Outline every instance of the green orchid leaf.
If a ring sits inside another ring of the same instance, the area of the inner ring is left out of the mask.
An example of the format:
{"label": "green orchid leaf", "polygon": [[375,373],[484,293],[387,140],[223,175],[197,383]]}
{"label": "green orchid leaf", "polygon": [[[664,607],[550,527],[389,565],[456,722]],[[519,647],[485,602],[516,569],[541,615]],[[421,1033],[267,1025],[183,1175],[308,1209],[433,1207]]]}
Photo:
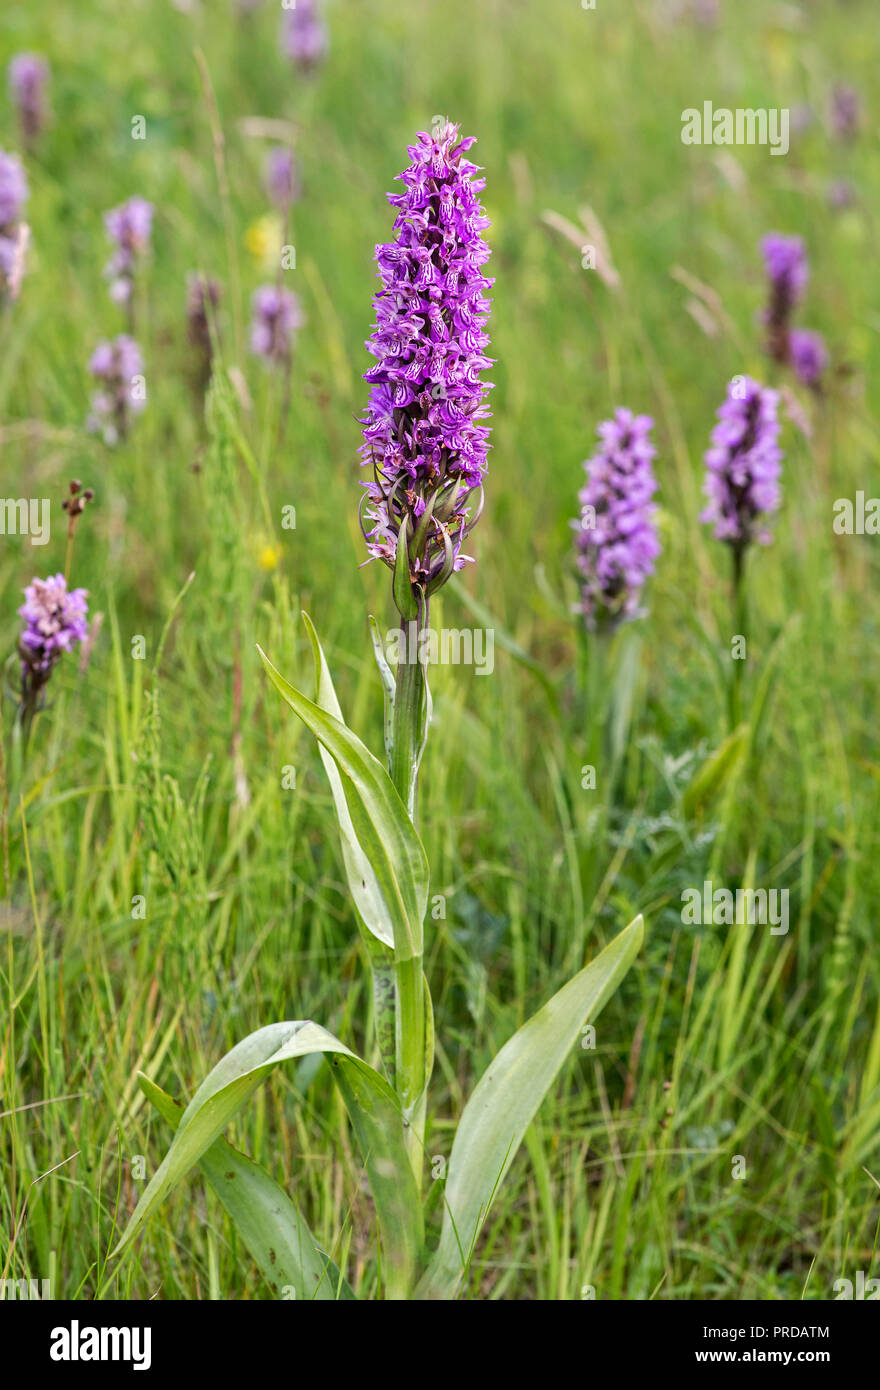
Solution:
{"label": "green orchid leaf", "polygon": [[198,1089],[183,1114],[169,1150],[143,1194],[113,1254],[119,1255],[169,1192],[203,1156],[235,1114],[277,1064],[315,1053],[333,1054],[334,1073],[360,1143],[384,1245],[388,1295],[393,1298],[403,1297],[410,1285],[422,1244],[422,1217],[416,1186],[404,1140],[404,1127],[399,1100],[384,1078],[324,1028],[306,1019],[268,1025],[249,1035],[221,1059]]}
{"label": "green orchid leaf", "polygon": [[[220,1138],[201,1155],[198,1165],[222,1204],[272,1292],[279,1298],[316,1301],[355,1300],[355,1295],[329,1256],[321,1250],[294,1203],[274,1179],[261,1167]],[[143,1094],[175,1129],[184,1110],[182,1106],[141,1072],[137,1078]]]}
{"label": "green orchid leaf", "polygon": [[384,690],[384,724],[383,731],[386,760],[389,764],[392,758],[394,709],[396,698],[396,678],[389,665],[379,627],[375,617],[369,615],[368,622],[375,659]]}
{"label": "green orchid leaf", "polygon": [[[386,946],[394,949],[393,924],[385,909],[385,904],[377,878],[355,832],[347,802],[341,774],[334,759],[324,746],[319,744],[321,760],[329,781],[341,837],[342,854],[348,883],[358,914],[367,930]],[[316,678],[315,703],[326,713],[341,723],[345,723],[325,657],[314,627],[307,614],[302,614],[313,649]]]}
{"label": "green orchid leaf", "polygon": [[[290,686],[258,647],[266,672],[283,698],[307,725],[337,766],[350,821],[350,850],[353,868],[359,860],[352,847],[355,842],[372,870],[371,877],[361,880],[361,902],[375,914],[377,901],[381,901],[383,922],[391,926],[396,961],[421,958],[423,947],[423,921],[427,905],[428,867],[424,849],[404,806],[385,769],[343,722]],[[326,681],[323,688],[327,699]]]}
{"label": "green orchid leaf", "polygon": [[584,1026],[596,1018],[625,975],[643,942],[643,921],[640,915],[511,1037],[484,1073],[463,1111],[450,1156],[445,1192],[445,1208],[440,1242],[414,1295],[421,1299],[452,1299],[464,1276],[481,1227],[527,1129],[562,1066],[576,1044]]}

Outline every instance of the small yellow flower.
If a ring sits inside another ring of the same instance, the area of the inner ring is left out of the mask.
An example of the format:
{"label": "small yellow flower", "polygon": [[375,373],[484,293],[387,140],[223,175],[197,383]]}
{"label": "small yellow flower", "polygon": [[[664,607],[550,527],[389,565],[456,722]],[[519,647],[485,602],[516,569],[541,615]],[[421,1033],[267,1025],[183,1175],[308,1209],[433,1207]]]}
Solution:
{"label": "small yellow flower", "polygon": [[267,214],[252,223],[246,231],[244,240],[246,248],[256,261],[265,268],[278,266],[282,248],[282,231],[280,219],[275,214]]}
{"label": "small yellow flower", "polygon": [[764,32],[764,44],[765,52],[769,57],[771,67],[775,76],[779,77],[787,75],[793,68],[795,57],[790,38],[788,34],[778,29],[769,29]]}
{"label": "small yellow flower", "polygon": [[260,569],[267,573],[273,571],[277,566],[281,557],[280,549],[274,543],[266,543],[260,547],[258,555],[258,565]]}

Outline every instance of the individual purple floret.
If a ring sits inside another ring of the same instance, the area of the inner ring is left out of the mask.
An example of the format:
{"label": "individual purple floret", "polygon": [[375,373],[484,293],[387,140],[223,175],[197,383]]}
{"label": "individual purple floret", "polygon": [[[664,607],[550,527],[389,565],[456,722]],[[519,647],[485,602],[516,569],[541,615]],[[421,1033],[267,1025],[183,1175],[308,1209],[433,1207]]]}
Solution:
{"label": "individual purple floret", "polygon": [[11,101],[16,111],[22,136],[26,144],[31,144],[44,128],[47,116],[46,91],[49,74],[48,64],[41,56],[29,53],[21,53],[14,56],[8,65],[8,82]]}
{"label": "individual purple floret", "polygon": [[312,69],[320,63],[326,55],[329,45],[326,27],[320,15],[316,0],[295,0],[294,7],[285,11],[282,35],[282,45],[287,57],[304,70]]}
{"label": "individual purple floret", "polygon": [[858,92],[847,84],[837,83],[832,90],[830,104],[830,121],[832,132],[837,139],[847,141],[854,139],[859,130],[861,119],[861,101]]}
{"label": "individual purple floret", "polygon": [[654,571],[654,563],[661,550],[655,526],[656,507],[650,501],[657,488],[651,463],[657,451],[648,436],[654,421],[647,415],[634,416],[630,410],[618,408],[613,418],[598,425],[600,448],[584,465],[588,480],[579,493],[580,518],[571,524],[575,530],[576,563],[582,580],[580,608],[590,630],[611,631],[620,624],[641,616],[639,602],[643,584]]}
{"label": "individual purple floret", "polygon": [[25,590],[25,602],[17,611],[24,621],[17,649],[21,660],[21,716],[26,744],[34,716],[42,703],[43,691],[61,655],[87,638],[87,591],[83,589],[68,591],[64,575],[60,573],[45,580],[35,578]]}
{"label": "individual purple floret", "polygon": [[774,360],[784,362],[788,360],[789,352],[788,340],[792,312],[803,294],[808,278],[808,264],[804,243],[800,237],[788,237],[772,232],[762,240],[761,245],[769,287],[769,302],[762,318],[767,328],[767,351]]}
{"label": "individual purple floret", "polygon": [[134,277],[137,260],[149,247],[154,209],[152,204],[140,197],[135,196],[106,213],[104,219],[106,229],[115,249],[112,257],[105,270],[105,274],[110,280],[110,294],[114,302],[125,305],[129,304],[132,297]]}
{"label": "individual purple floret", "polygon": [[89,370],[100,384],[100,388],[91,398],[91,412],[86,426],[94,432],[101,433],[106,443],[112,445],[127,436],[132,417],[144,408],[146,401],[142,355],[138,345],[129,335],[119,335],[112,341],[101,341],[89,361]]}
{"label": "individual purple floret", "polygon": [[265,285],[256,290],[252,298],[252,314],[250,343],[252,352],[270,362],[281,365],[290,361],[295,333],[305,323],[298,299],[293,293],[272,285]]}
{"label": "individual purple floret", "polygon": [[405,526],[411,582],[430,594],[469,558],[461,554],[462,542],[480,515],[470,511],[470,492],[481,487],[486,470],[489,413],[484,400],[491,385],[479,376],[493,360],[486,356],[489,301],[484,293],[494,283],[481,272],[491,253],[481,234],[490,225],[477,196],[486,184],[465,154],[475,139],[461,139],[457,125],[447,123],[417,137],[417,143],[407,148],[413,163],[400,175],[406,191],[386,196],[398,211],[394,226],[396,241],[376,246],[376,257],[381,288],[372,299],[377,321],[366,347],[378,362],[364,374],[372,389],[363,426],[362,462],[373,469],[373,480],[365,484],[364,533],[370,555],[394,566],[399,533]]}
{"label": "individual purple floret", "polygon": [[272,202],[281,209],[285,209],[300,197],[300,183],[298,171],[292,151],[280,145],[270,150],[266,160],[264,178],[266,190]]}
{"label": "individual purple floret", "polygon": [[711,448],[704,454],[707,472],[704,488],[709,504],[701,515],[701,521],[714,525],[714,537],[731,545],[740,557],[751,542],[769,543],[771,537],[761,518],[776,511],[781,499],[779,480],[782,453],[778,446],[779,425],[777,415],[778,393],[761,385],[748,376],[737,376],[730,382],[726,398],[718,411],[718,423],[711,434]]}
{"label": "individual purple floret", "polygon": [[17,157],[0,150],[0,302],[3,298],[16,299],[24,267],[24,260],[28,241],[29,229],[22,219],[23,208],[28,196],[28,185],[22,164]]}
{"label": "individual purple floret", "polygon": [[823,336],[817,332],[795,329],[790,333],[789,340],[790,362],[798,378],[806,385],[815,386],[828,365],[829,359]]}

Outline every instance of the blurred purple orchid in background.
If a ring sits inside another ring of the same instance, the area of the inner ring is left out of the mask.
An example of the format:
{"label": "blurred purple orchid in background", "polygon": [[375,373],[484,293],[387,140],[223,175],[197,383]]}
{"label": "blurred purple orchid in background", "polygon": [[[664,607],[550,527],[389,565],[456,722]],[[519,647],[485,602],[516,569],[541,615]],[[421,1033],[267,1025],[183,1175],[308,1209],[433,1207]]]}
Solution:
{"label": "blurred purple orchid in background", "polygon": [[34,142],[46,124],[47,114],[46,92],[49,75],[48,63],[40,55],[29,53],[19,53],[12,58],[7,69],[9,90],[12,104],[16,111],[23,140],[28,146]]}
{"label": "blurred purple orchid in background", "polygon": [[285,10],[282,32],[282,47],[287,57],[303,70],[309,70],[317,66],[326,56],[329,46],[329,41],[326,27],[320,15],[317,0],[295,0],[294,7]]}
{"label": "blurred purple orchid in background", "polygon": [[264,285],[256,290],[252,298],[252,314],[250,343],[252,352],[269,363],[280,364],[289,363],[296,332],[305,322],[297,295],[273,285]]}
{"label": "blurred purple orchid in background", "polygon": [[600,449],[584,463],[588,481],[579,493],[580,519],[571,523],[575,530],[576,563],[582,582],[580,608],[591,631],[611,631],[623,623],[643,615],[638,603],[645,580],[653,573],[660,547],[655,524],[656,508],[651,501],[657,487],[651,463],[657,452],[649,437],[653,424],[651,417],[618,408],[613,417],[598,426]]}
{"label": "blurred purple orchid in background", "polygon": [[17,648],[21,663],[21,697],[19,713],[23,732],[23,742],[26,749],[34,718],[43,704],[45,687],[62,655],[87,639],[88,630],[87,590],[80,588],[69,591],[64,574],[59,573],[44,580],[37,578],[24,590],[25,602],[17,611],[24,621]]}
{"label": "blurred purple orchid in background", "polygon": [[283,210],[300,197],[300,185],[299,172],[292,151],[282,146],[271,148],[267,155],[264,174],[264,182],[269,198],[278,208]]}
{"label": "blurred purple orchid in background", "polygon": [[717,413],[718,421],[711,435],[711,448],[705,453],[706,475],[704,490],[709,502],[700,519],[714,526],[715,538],[727,542],[740,557],[752,542],[768,543],[772,537],[761,519],[779,509],[781,498],[779,481],[782,453],[778,446],[778,393],[763,386],[748,376],[737,376],[730,382],[726,398]]}
{"label": "blurred purple orchid in background", "polygon": [[110,280],[110,294],[115,303],[130,305],[133,293],[134,276],[137,262],[149,247],[154,209],[153,204],[135,195],[122,204],[106,213],[104,219],[106,229],[115,250],[113,255],[105,270],[105,274]]}
{"label": "blurred purple orchid in background", "polygon": [[834,85],[831,94],[829,112],[831,131],[838,140],[847,142],[853,140],[858,134],[861,122],[861,100],[858,92],[846,83],[839,82]]}
{"label": "blurred purple orchid in background", "polygon": [[15,156],[0,150],[0,302],[3,298],[16,299],[24,270],[24,262],[29,236],[29,230],[22,217],[23,209],[29,193],[27,181],[21,161]]}
{"label": "blurred purple orchid in background", "polygon": [[788,359],[788,340],[792,312],[802,297],[808,280],[809,270],[804,241],[798,236],[789,237],[774,232],[765,236],[761,243],[767,277],[769,282],[769,301],[763,317],[768,332],[767,351],[774,360],[785,363]]}
{"label": "blurred purple orchid in background", "polygon": [[132,416],[144,408],[146,400],[143,372],[143,361],[139,345],[129,335],[119,335],[112,341],[101,341],[89,361],[89,370],[100,384],[100,388],[91,398],[91,413],[87,421],[87,428],[101,434],[107,444],[113,445],[128,435]]}
{"label": "blurred purple orchid in background", "polygon": [[821,334],[792,328],[792,316],[804,293],[809,275],[809,268],[804,241],[798,236],[788,237],[776,232],[766,235],[761,244],[770,289],[769,301],[762,318],[767,330],[766,351],[772,359],[791,368],[804,384],[814,386],[828,364],[828,356]]}
{"label": "blurred purple orchid in background", "polygon": [[801,382],[809,386],[815,386],[828,366],[829,356],[823,337],[819,332],[796,329],[789,335],[789,351],[792,368]]}

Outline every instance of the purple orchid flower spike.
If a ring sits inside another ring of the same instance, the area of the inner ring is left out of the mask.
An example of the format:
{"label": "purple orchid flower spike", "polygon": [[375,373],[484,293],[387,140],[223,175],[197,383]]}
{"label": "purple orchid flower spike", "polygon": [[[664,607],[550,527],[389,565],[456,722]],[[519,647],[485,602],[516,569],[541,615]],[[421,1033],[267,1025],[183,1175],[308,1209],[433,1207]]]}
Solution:
{"label": "purple orchid flower spike", "polygon": [[271,148],[266,158],[264,176],[264,183],[270,200],[281,210],[285,210],[300,197],[300,182],[299,171],[292,151],[282,146]]}
{"label": "purple orchid flower spike", "polygon": [[89,362],[89,370],[99,384],[99,389],[92,397],[87,427],[93,432],[101,434],[107,444],[112,445],[127,437],[133,416],[142,411],[146,403],[142,355],[138,345],[129,335],[119,335],[114,340],[100,342]]}
{"label": "purple orchid flower spike", "polygon": [[818,332],[796,329],[791,332],[789,339],[789,351],[792,368],[800,381],[805,385],[816,388],[829,364],[829,355],[822,335]]}
{"label": "purple orchid flower spike", "polygon": [[[743,375],[731,379],[724,403],[719,408],[709,450],[705,453],[706,475],[704,491],[709,501],[699,520],[714,527],[714,537],[729,545],[732,557],[734,633],[744,642],[747,629],[746,592],[743,580],[745,557],[752,543],[768,544],[772,538],[765,520],[779,509],[781,503],[780,466],[783,455],[779,447],[778,393]],[[732,660],[729,715],[732,730],[739,726],[742,716],[743,659]]]}
{"label": "purple orchid flower spike", "polygon": [[27,180],[21,162],[17,157],[0,150],[0,302],[17,298],[24,270],[25,257],[29,238],[29,229],[23,218],[23,210],[29,194]]}
{"label": "purple orchid flower spike", "polygon": [[785,363],[789,361],[789,338],[792,314],[803,295],[808,280],[809,268],[803,239],[796,236],[788,237],[776,232],[766,235],[761,244],[769,287],[769,301],[762,318],[767,330],[767,352],[776,362]]}
{"label": "purple orchid flower spike", "polygon": [[308,71],[317,67],[326,56],[329,46],[328,34],[316,0],[296,0],[294,7],[285,10],[282,32],[282,46],[286,56],[302,70]]}
{"label": "purple orchid flower spike", "polygon": [[266,285],[259,288],[252,296],[251,351],[271,364],[289,364],[297,330],[303,326],[305,320],[297,297],[292,292],[281,289],[273,285]]}
{"label": "purple orchid flower spike", "polygon": [[138,261],[149,248],[154,210],[153,205],[142,198],[135,196],[105,214],[104,220],[106,229],[115,251],[104,272],[110,281],[110,294],[113,301],[126,307],[131,305],[136,267]]}
{"label": "purple orchid flower spike", "polygon": [[43,704],[46,685],[63,654],[86,640],[88,633],[87,591],[80,588],[69,591],[64,574],[59,573],[44,580],[37,578],[24,590],[25,601],[18,611],[23,620],[18,649],[21,665],[21,694],[20,715],[23,731],[23,742],[27,745],[34,717]]}
{"label": "purple orchid flower spike", "polygon": [[852,141],[858,135],[861,123],[861,99],[859,93],[849,84],[838,82],[833,87],[830,100],[829,114],[831,130],[836,139],[845,142]]}
{"label": "purple orchid flower spike", "polygon": [[[375,248],[381,287],[372,300],[377,320],[367,346],[377,362],[364,376],[372,388],[363,426],[362,462],[373,469],[373,480],[366,482],[362,524],[369,554],[395,569],[400,542],[406,547],[405,583],[425,600],[467,562],[461,546],[480,515],[472,494],[482,495],[489,436],[485,398],[491,385],[479,375],[489,366],[486,292],[494,282],[482,273],[490,252],[482,234],[489,224],[478,198],[486,183],[466,154],[475,139],[460,137],[458,125],[439,120],[430,134],[422,131],[408,151],[412,162],[400,176],[406,191],[387,196],[397,211],[394,241]],[[395,600],[411,607],[396,582]]]}
{"label": "purple orchid flower spike", "polygon": [[781,501],[779,478],[782,453],[779,447],[778,393],[763,386],[748,376],[737,376],[730,382],[726,399],[717,412],[718,420],[711,437],[711,448],[704,454],[707,472],[704,490],[709,504],[701,515],[701,522],[714,525],[714,537],[727,543],[741,556],[752,542],[767,544],[772,539],[763,519],[777,511]]}
{"label": "purple orchid flower spike", "polygon": [[48,113],[46,94],[49,76],[48,64],[40,55],[29,53],[19,53],[12,58],[8,67],[8,84],[12,104],[16,111],[23,141],[30,147],[45,127]]}
{"label": "purple orchid flower spike", "polygon": [[645,581],[653,572],[660,547],[655,524],[656,508],[651,501],[657,487],[651,463],[657,451],[648,437],[654,421],[647,415],[634,416],[630,410],[618,409],[612,418],[599,425],[600,449],[584,464],[588,481],[580,493],[581,517],[574,522],[576,561],[582,584],[580,607],[590,631],[612,631],[622,623],[643,615],[638,601]]}

